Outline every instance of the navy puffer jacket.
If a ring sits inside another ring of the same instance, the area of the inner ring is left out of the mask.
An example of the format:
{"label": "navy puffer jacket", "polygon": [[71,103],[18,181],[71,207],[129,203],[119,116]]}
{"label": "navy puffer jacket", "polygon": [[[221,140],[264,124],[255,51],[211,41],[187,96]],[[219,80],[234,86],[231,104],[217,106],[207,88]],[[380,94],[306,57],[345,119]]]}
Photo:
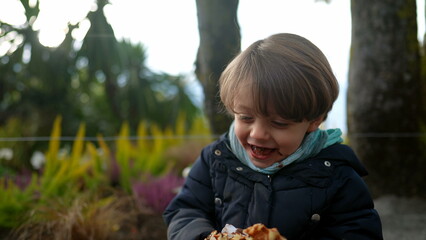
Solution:
{"label": "navy puffer jacket", "polygon": [[228,223],[240,228],[245,228],[256,223],[262,223],[271,228],[276,227],[281,234],[290,240],[295,239],[345,239],[349,240],[378,239],[383,239],[380,219],[374,207],[372,199],[366,185],[361,177],[368,174],[348,145],[336,144],[322,150],[317,156],[285,167],[273,175],[267,175],[256,172],[241,163],[228,148],[229,142],[225,134],[219,140],[204,148],[200,156],[194,164],[180,193],[174,198],[165,211],[163,216],[168,228],[168,240],[191,240],[202,239],[214,230],[220,230]]}

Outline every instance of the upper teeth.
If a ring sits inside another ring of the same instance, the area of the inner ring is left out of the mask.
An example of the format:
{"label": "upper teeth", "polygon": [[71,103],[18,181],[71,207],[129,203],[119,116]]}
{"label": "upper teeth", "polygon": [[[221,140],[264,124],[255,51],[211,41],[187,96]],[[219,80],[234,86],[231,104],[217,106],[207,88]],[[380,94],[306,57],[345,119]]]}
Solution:
{"label": "upper teeth", "polygon": [[254,152],[256,152],[258,154],[262,154],[265,150],[265,148],[264,148],[253,146],[252,148]]}

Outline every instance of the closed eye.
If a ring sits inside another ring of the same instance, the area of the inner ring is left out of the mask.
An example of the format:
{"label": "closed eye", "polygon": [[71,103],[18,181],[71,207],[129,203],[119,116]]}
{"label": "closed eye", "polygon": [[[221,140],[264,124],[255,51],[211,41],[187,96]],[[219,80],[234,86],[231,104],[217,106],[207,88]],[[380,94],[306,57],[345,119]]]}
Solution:
{"label": "closed eye", "polygon": [[272,121],[272,124],[278,127],[286,127],[290,125],[290,124],[286,122],[276,121]]}
{"label": "closed eye", "polygon": [[246,121],[245,122],[253,120],[253,117],[246,115],[240,115],[242,114],[238,115],[238,119],[242,121]]}

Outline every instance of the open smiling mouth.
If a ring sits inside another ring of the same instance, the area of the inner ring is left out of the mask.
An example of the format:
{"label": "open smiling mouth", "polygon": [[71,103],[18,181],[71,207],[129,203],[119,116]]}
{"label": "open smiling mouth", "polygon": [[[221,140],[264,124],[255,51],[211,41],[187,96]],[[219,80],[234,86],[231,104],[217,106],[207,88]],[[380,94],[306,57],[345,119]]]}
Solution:
{"label": "open smiling mouth", "polygon": [[265,148],[252,145],[250,145],[252,151],[255,155],[260,156],[264,156],[269,155],[275,151],[277,150],[273,148]]}

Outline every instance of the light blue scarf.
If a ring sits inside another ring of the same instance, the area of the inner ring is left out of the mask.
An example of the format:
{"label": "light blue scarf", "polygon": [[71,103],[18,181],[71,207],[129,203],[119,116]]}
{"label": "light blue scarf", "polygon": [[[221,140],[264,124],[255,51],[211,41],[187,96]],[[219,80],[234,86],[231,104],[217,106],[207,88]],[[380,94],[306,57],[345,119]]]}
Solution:
{"label": "light blue scarf", "polygon": [[342,132],[339,128],[334,129],[322,130],[318,129],[306,135],[300,147],[292,154],[281,161],[275,163],[268,167],[264,168],[258,168],[251,162],[247,153],[239,141],[235,134],[234,127],[234,123],[232,123],[229,130],[229,135],[231,151],[235,154],[240,161],[245,165],[256,171],[266,174],[273,174],[282,168],[294,162],[299,162],[304,160],[317,154],[323,149],[327,147],[336,143],[340,143],[344,140],[341,138]]}

